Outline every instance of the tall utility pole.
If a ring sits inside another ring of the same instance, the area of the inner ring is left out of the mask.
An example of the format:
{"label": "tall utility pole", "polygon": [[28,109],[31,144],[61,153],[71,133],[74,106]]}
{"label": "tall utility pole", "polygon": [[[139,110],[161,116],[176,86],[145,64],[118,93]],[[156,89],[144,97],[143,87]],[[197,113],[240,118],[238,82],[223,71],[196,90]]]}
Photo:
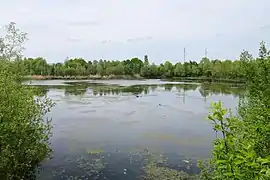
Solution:
{"label": "tall utility pole", "polygon": [[208,51],[206,47],[205,49],[205,55],[206,59],[208,55]]}
{"label": "tall utility pole", "polygon": [[186,49],[184,47],[184,62],[185,64],[186,56]]}
{"label": "tall utility pole", "polygon": [[[185,63],[186,59],[186,50],[184,47],[184,65],[183,63],[184,67],[184,76],[186,76],[186,67]],[[185,98],[186,92],[185,94],[185,89],[184,87],[183,100],[184,105],[185,103]]]}
{"label": "tall utility pole", "polygon": [[186,72],[186,68],[185,64],[186,60],[186,48],[184,48],[184,64],[183,62],[184,68],[184,75]]}

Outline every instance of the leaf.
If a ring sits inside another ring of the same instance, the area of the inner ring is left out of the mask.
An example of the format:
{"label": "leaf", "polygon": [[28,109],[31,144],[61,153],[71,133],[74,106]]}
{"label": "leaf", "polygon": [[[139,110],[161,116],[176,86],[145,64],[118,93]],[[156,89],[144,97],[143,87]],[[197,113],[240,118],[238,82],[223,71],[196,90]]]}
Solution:
{"label": "leaf", "polygon": [[208,119],[212,121],[214,121],[214,119],[212,115],[208,115]]}
{"label": "leaf", "polygon": [[258,159],[258,163],[259,161],[262,165],[270,163],[270,160],[268,159],[267,159],[262,158]]}
{"label": "leaf", "polygon": [[266,172],[266,176],[269,177],[270,177],[270,170],[269,168]]}
{"label": "leaf", "polygon": [[230,172],[227,172],[223,174],[228,177],[230,177],[234,175]]}
{"label": "leaf", "polygon": [[245,161],[238,159],[233,162],[237,165],[244,163],[243,162]]}
{"label": "leaf", "polygon": [[227,160],[219,160],[215,163],[220,164],[226,164],[227,162]]}

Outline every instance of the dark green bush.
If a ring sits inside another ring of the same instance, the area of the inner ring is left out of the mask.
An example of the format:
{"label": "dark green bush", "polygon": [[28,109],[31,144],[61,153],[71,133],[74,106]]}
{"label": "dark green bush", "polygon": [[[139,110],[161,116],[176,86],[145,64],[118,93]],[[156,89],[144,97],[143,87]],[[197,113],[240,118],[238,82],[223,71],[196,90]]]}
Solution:
{"label": "dark green bush", "polygon": [[[35,92],[32,88],[25,86],[20,82],[21,78],[19,69],[17,69],[16,62],[20,61],[20,54],[24,40],[25,34],[19,33],[19,30],[15,28],[15,24],[11,23],[7,29],[7,36],[0,39],[0,89],[0,179],[6,180],[23,179],[29,179],[34,172],[37,165],[48,156],[51,150],[49,144],[49,139],[52,127],[49,119],[45,119],[44,115],[49,111],[53,104],[48,98],[39,98],[35,96]],[[15,45],[12,49],[11,45]]]}
{"label": "dark green bush", "polygon": [[213,128],[216,132],[221,134],[221,138],[217,138],[214,142],[213,153],[209,164],[203,164],[201,161],[199,164],[202,169],[202,173],[201,178],[206,180],[211,179],[225,180],[229,179],[242,180],[248,180],[252,179],[257,180],[266,180],[270,179],[270,58],[269,53],[266,49],[264,42],[262,42],[260,49],[259,58],[255,59],[245,51],[241,56],[241,62],[247,78],[247,94],[240,100],[238,112],[239,112],[237,116],[233,116],[229,114],[227,109],[223,108],[221,102],[213,104],[213,112],[207,117],[213,124]]}

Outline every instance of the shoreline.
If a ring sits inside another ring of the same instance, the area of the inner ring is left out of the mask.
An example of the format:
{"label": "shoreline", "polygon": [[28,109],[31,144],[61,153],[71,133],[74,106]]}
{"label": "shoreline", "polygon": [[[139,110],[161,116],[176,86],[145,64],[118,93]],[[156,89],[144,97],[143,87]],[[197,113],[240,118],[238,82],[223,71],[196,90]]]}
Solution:
{"label": "shoreline", "polygon": [[174,77],[170,78],[165,78],[160,80],[170,80],[174,81],[191,82],[197,82],[199,83],[208,82],[212,83],[210,82],[223,83],[228,83],[245,84],[246,82],[246,80],[242,79],[226,79],[218,78],[202,77]]}
{"label": "shoreline", "polygon": [[191,82],[197,82],[201,83],[204,82],[213,82],[232,83],[237,83],[244,84],[247,82],[243,79],[223,79],[219,78],[199,77],[176,77],[168,78],[152,77],[147,78],[139,76],[135,76],[125,75],[117,76],[113,75],[107,76],[94,75],[88,76],[47,76],[37,75],[33,75],[31,76],[24,76],[24,79],[27,80],[118,80],[136,80],[155,79],[159,79],[162,81],[172,81]]}
{"label": "shoreline", "polygon": [[33,75],[31,76],[24,76],[24,79],[27,80],[109,80],[118,79],[135,80],[144,80],[145,78],[138,76],[101,76],[97,75],[85,76],[45,76],[37,75]]}

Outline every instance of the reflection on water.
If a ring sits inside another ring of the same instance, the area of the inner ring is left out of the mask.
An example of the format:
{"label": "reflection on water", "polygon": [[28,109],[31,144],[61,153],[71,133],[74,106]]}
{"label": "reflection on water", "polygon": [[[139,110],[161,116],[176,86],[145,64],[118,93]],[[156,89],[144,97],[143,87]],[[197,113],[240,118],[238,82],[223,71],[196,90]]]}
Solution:
{"label": "reflection on water", "polygon": [[190,173],[198,173],[195,160],[208,157],[211,152],[212,140],[216,137],[211,126],[205,119],[208,113],[211,102],[222,100],[225,106],[235,111],[238,97],[244,94],[244,88],[238,86],[214,84],[192,84],[163,82],[155,80],[139,81],[127,81],[113,80],[111,81],[56,81],[37,81],[33,83],[40,91],[36,94],[40,96],[45,94],[57,103],[50,114],[54,124],[52,143],[53,150],[52,159],[43,163],[39,179],[75,179],[75,177],[94,179],[129,180],[136,179],[153,167],[163,173],[164,168],[145,164],[145,154],[164,154],[168,159],[166,166],[172,168],[170,173],[174,173],[174,170],[180,170]]}
{"label": "reflection on water", "polygon": [[209,83],[195,84],[153,84],[149,85],[145,84],[125,86],[98,83],[78,82],[65,82],[70,86],[58,85],[38,85],[42,90],[43,94],[40,95],[44,95],[51,89],[63,89],[66,95],[83,95],[91,93],[95,96],[110,95],[117,95],[127,93],[135,95],[145,94],[149,94],[149,92],[160,91],[174,91],[181,92],[194,91],[199,90],[201,97],[207,97],[213,95],[213,94],[218,95],[232,95],[237,98],[239,95],[243,95],[244,91],[242,85],[224,84],[213,84]]}

